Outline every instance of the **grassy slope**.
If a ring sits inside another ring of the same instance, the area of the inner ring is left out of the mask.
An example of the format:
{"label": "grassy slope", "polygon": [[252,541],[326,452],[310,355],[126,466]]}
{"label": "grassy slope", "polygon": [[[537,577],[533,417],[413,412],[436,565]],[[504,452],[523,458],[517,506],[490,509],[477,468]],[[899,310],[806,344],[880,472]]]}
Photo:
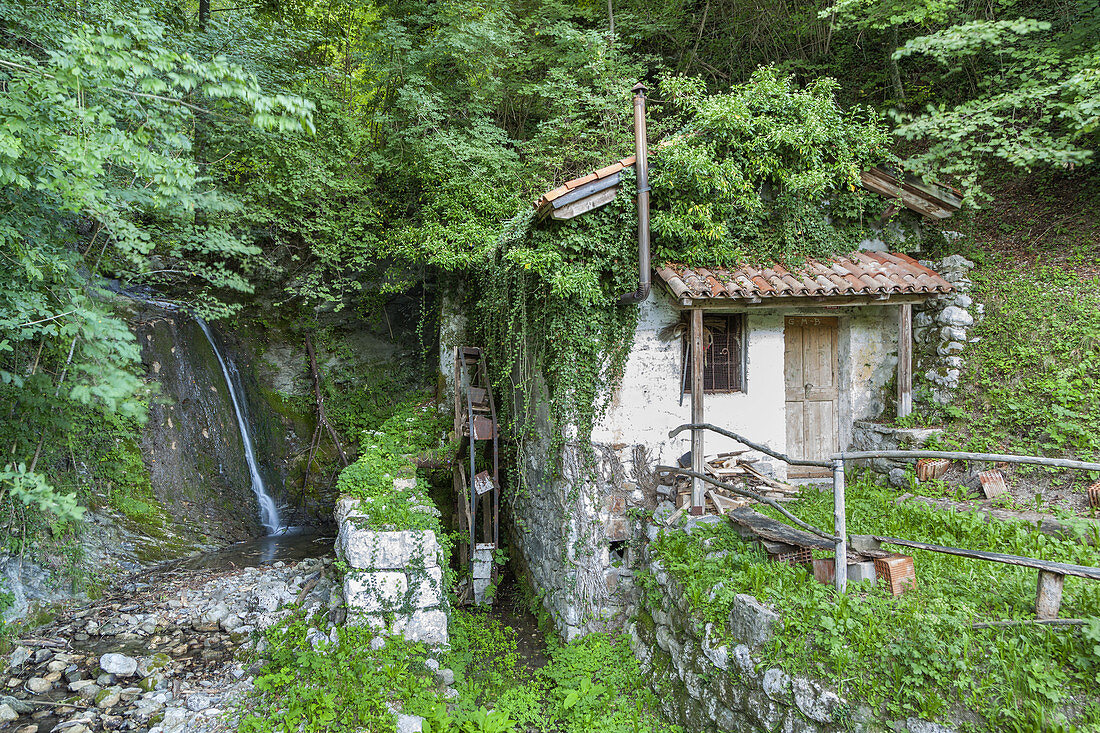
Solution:
{"label": "grassy slope", "polygon": [[[996,200],[989,208],[961,218],[956,224],[967,236],[958,243],[958,251],[976,261],[974,298],[985,305],[986,317],[972,333],[982,339],[965,354],[967,364],[957,404],[933,418],[949,428],[947,445],[1100,460],[1100,215],[1100,174],[1087,175],[1047,175],[1005,179],[993,190]],[[1026,469],[1007,470],[1017,500],[1026,497],[1027,503],[1085,513],[1084,487],[1098,477],[1076,472],[1048,472]]]}

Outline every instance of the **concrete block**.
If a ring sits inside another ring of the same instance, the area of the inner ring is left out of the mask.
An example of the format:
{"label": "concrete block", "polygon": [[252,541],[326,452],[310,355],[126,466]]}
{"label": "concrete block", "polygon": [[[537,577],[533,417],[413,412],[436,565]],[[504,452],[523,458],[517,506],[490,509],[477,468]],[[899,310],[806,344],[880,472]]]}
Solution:
{"label": "concrete block", "polygon": [[874,561],[866,561],[847,565],[848,581],[855,583],[866,581],[877,582],[877,577]]}
{"label": "concrete block", "polygon": [[410,565],[439,566],[440,548],[434,532],[428,530],[380,531],[356,528],[350,520],[340,525],[336,546],[338,556],[353,568],[377,570],[390,569],[401,569]]}
{"label": "concrete block", "polygon": [[376,613],[393,610],[403,604],[408,588],[407,576],[402,572],[392,571],[369,572],[361,571],[348,573],[344,578],[343,589],[345,599],[349,612]]}
{"label": "concrete block", "polygon": [[441,609],[418,609],[412,613],[403,631],[405,638],[411,641],[419,641],[431,645],[440,645],[447,644],[449,640],[448,629],[448,622],[446,612]]}

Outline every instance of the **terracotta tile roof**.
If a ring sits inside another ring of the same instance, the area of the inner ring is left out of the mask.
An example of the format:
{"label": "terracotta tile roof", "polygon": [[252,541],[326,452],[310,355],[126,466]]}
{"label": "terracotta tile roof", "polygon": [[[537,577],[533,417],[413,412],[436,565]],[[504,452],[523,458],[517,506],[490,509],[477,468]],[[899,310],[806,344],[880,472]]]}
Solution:
{"label": "terracotta tile roof", "polygon": [[937,273],[904,254],[872,252],[855,252],[845,256],[831,258],[826,263],[808,259],[801,267],[789,269],[777,264],[758,267],[744,265],[735,270],[694,268],[672,263],[657,268],[657,274],[677,299],[721,299],[756,302],[768,299],[800,297],[819,298],[842,296],[886,299],[894,295],[932,295],[951,292],[953,285]]}
{"label": "terracotta tile roof", "polygon": [[586,175],[568,181],[562,185],[545,193],[535,202],[534,207],[540,210],[558,198],[581,186],[594,181],[606,178],[634,165],[637,159],[632,155]]}

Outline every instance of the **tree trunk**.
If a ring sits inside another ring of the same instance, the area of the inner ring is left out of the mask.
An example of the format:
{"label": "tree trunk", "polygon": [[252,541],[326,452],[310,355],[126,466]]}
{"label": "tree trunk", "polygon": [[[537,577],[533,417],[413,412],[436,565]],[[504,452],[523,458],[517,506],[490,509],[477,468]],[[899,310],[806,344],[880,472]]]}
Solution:
{"label": "tree trunk", "polygon": [[895,25],[890,32],[890,40],[887,45],[886,58],[887,67],[890,77],[890,81],[897,108],[903,110],[906,108],[906,98],[900,75],[900,72],[897,59],[894,56],[898,46],[898,31]]}

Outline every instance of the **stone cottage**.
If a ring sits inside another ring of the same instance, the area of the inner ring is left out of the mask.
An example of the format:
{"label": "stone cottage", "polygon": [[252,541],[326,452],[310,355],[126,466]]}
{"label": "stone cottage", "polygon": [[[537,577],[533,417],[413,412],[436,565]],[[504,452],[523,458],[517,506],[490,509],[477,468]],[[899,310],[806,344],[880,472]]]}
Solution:
{"label": "stone cottage", "polygon": [[[913,308],[925,337],[917,347],[932,350],[931,360],[922,353],[916,363],[934,373],[949,353],[931,328],[946,310],[951,344],[965,343],[967,322],[940,299],[956,299],[968,283],[956,267],[948,278],[907,254],[887,252],[882,241],[869,241],[850,254],[789,269],[777,264],[731,270],[657,263],[653,287],[640,290],[638,321],[624,376],[610,398],[610,406],[584,444],[567,441],[560,467],[544,466],[551,425],[544,415],[542,427],[547,440],[521,456],[521,478],[527,490],[517,492],[508,531],[556,624],[566,638],[617,625],[628,611],[632,593],[630,508],[653,508],[657,486],[653,467],[677,463],[690,453],[700,473],[702,456],[746,447],[732,440],[701,431],[669,432],[685,423],[713,423],[793,457],[823,458],[861,442],[860,426],[885,414],[904,415],[911,409],[914,354]],[[636,165],[633,156],[546,193],[535,205],[544,216],[567,220],[613,201],[620,175]],[[879,170],[864,175],[864,185],[923,215],[942,218],[958,207],[958,199],[913,182],[902,182]],[[814,469],[794,469],[761,453],[755,467],[778,479],[813,479]],[[594,451],[597,460],[594,472],[586,459]]]}

